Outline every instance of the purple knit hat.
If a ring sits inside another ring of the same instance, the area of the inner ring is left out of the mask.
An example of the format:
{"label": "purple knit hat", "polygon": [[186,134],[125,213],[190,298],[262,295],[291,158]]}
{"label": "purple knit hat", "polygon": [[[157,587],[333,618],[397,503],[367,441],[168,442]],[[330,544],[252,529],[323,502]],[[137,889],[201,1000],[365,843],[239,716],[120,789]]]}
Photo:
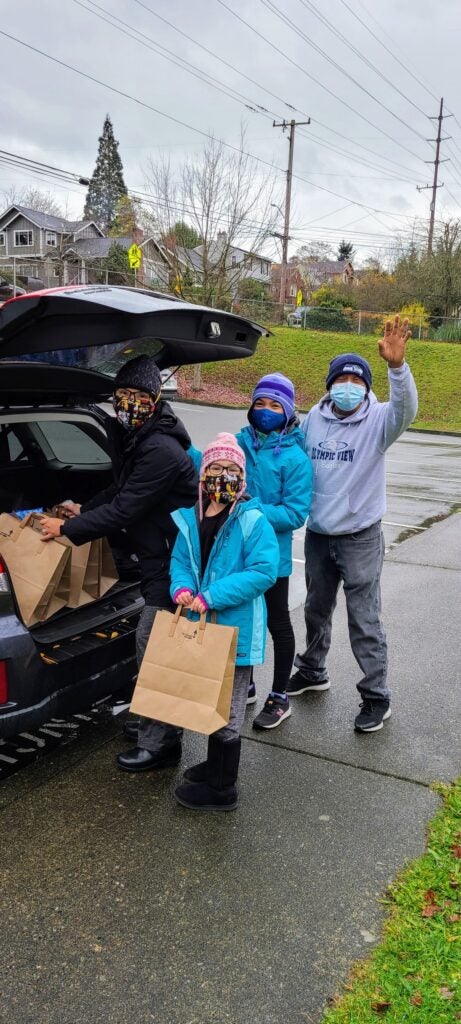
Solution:
{"label": "purple knit hat", "polygon": [[295,405],[295,390],[292,381],[281,373],[275,372],[262,377],[257,384],[252,395],[251,408],[258,398],[267,398],[279,402],[283,409],[288,423],[294,413]]}

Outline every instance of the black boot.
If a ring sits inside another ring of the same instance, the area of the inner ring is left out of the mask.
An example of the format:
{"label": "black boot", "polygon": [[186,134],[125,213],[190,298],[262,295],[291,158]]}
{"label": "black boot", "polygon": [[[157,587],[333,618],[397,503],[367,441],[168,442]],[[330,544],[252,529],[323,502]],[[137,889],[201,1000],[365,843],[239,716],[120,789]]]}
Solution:
{"label": "black boot", "polygon": [[180,762],[181,756],[181,744],[177,743],[154,753],[140,747],[136,747],[128,751],[117,756],[117,761],[118,767],[125,771],[136,772],[141,772],[153,769],[161,769],[175,766]]}
{"label": "black boot", "polygon": [[123,733],[126,738],[136,741],[138,737],[138,732],[141,720],[138,718],[131,717],[123,726]]}
{"label": "black boot", "polygon": [[175,793],[176,798],[181,805],[190,809],[214,811],[227,811],[234,810],[237,806],[238,801],[236,785],[239,764],[241,744],[240,738],[226,742],[214,734],[209,739],[208,747],[207,772],[207,777],[205,781],[197,781],[194,785],[183,784],[176,788]]}
{"label": "black boot", "polygon": [[183,776],[185,780],[195,783],[204,782],[208,781],[208,760],[206,760],[185,770]]}

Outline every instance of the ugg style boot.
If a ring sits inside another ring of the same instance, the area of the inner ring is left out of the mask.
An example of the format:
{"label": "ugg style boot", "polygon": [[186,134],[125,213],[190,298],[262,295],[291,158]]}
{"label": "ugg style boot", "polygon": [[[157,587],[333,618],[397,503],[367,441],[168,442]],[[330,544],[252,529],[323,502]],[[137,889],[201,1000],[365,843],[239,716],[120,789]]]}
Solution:
{"label": "ugg style boot", "polygon": [[208,744],[208,756],[207,761],[188,770],[196,775],[200,769],[201,780],[193,781],[193,784],[182,784],[175,789],[175,796],[178,802],[184,807],[195,810],[214,811],[228,811],[233,810],[237,807],[238,799],[236,785],[240,756],[241,742],[240,737],[234,740],[226,741],[215,735],[211,735]]}

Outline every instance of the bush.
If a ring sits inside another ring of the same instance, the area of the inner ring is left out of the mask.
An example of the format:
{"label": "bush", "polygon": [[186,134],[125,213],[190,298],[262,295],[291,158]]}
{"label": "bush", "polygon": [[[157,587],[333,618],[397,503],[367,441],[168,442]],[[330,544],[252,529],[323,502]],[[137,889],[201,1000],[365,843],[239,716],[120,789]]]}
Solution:
{"label": "bush", "polygon": [[437,341],[444,341],[457,343],[461,343],[461,321],[456,321],[458,322],[447,324],[442,324],[434,333],[433,338]]}
{"label": "bush", "polygon": [[318,330],[328,330],[338,332],[352,332],[354,328],[351,315],[343,310],[325,307],[323,308],[314,308],[309,310],[305,313],[303,326],[307,329]]}
{"label": "bush", "polygon": [[[427,337],[430,327],[430,314],[423,304],[417,302],[402,306],[398,312],[401,320],[406,317],[409,319],[409,328],[412,332],[412,337],[417,339],[420,337]],[[380,325],[380,332],[384,332],[386,321],[393,318],[396,314],[390,314],[383,318]]]}
{"label": "bush", "polygon": [[312,293],[309,300],[309,304],[314,307],[323,307],[336,309],[341,308],[357,308],[356,300],[350,288],[338,284],[334,285],[324,284]]}

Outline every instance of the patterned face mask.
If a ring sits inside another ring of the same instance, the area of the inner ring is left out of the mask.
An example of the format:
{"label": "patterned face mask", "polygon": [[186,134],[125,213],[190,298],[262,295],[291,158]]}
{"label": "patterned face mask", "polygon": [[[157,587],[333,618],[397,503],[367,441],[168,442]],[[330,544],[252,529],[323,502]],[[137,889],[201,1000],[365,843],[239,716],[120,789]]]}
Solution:
{"label": "patterned face mask", "polygon": [[206,475],[202,483],[202,487],[209,498],[221,504],[226,505],[233,503],[241,490],[242,478],[237,474],[224,471],[219,475]]}
{"label": "patterned face mask", "polygon": [[127,429],[138,429],[144,425],[152,416],[156,409],[156,403],[151,396],[146,393],[144,396],[139,395],[135,397],[126,395],[115,394],[113,398],[113,407],[118,421]]}

